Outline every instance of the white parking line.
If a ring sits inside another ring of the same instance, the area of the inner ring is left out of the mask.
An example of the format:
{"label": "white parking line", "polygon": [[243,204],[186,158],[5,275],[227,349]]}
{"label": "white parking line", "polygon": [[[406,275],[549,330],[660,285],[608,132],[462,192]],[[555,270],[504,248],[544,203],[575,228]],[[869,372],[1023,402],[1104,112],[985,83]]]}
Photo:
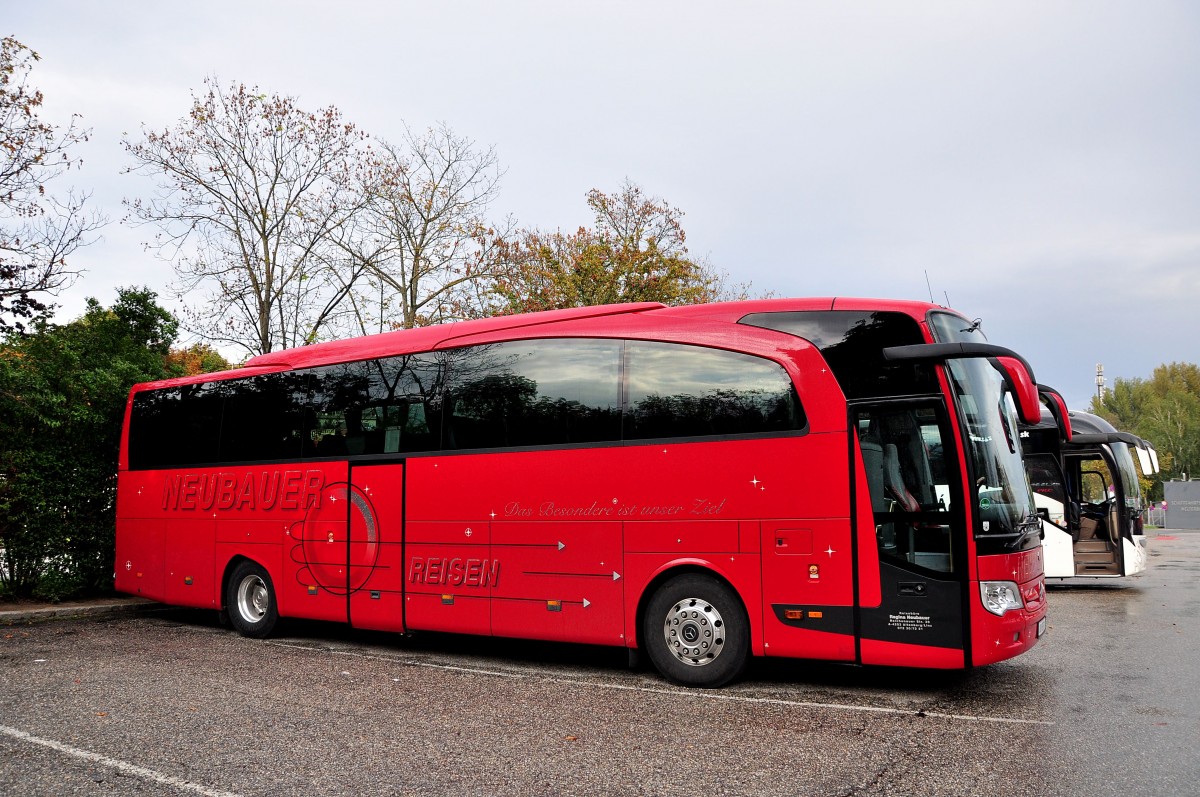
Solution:
{"label": "white parking line", "polygon": [[515,679],[524,679],[601,689],[659,694],[685,698],[805,708],[811,708],[988,723],[1051,726],[1056,724],[1052,721],[1034,719],[947,713],[914,709],[902,709],[891,707],[857,705],[756,697],[734,693],[703,690],[685,690],[648,686],[607,683],[549,675],[542,671],[516,672],[467,667],[423,661],[418,659],[384,656],[353,651],[337,650],[283,642],[267,641],[266,644],[317,653],[323,653],[447,671]]}
{"label": "white parking line", "polygon": [[403,664],[407,666],[425,667],[442,670],[506,678],[521,679],[527,678],[527,674],[460,666],[430,663],[412,659],[404,659],[360,653],[355,651],[341,651],[291,643],[272,641],[266,641],[264,644],[310,652],[318,652],[350,657],[369,659]]}
{"label": "white parking line", "polygon": [[235,793],[211,788],[152,770],[144,767],[49,739],[42,738],[8,726],[0,725],[0,733],[18,740],[42,746],[73,757],[112,768],[125,775],[139,778],[207,797],[242,797]]}

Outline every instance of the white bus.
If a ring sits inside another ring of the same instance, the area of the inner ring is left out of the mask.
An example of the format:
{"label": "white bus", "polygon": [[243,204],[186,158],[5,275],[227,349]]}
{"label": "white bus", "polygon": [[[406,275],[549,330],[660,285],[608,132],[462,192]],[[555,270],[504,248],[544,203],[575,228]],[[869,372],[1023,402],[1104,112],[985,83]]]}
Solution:
{"label": "white bus", "polygon": [[1147,559],[1144,523],[1147,506],[1139,484],[1138,474],[1150,475],[1158,471],[1157,455],[1152,445],[1135,435],[1118,431],[1104,419],[1089,413],[1069,411],[1067,425],[1054,417],[1066,409],[1060,398],[1053,413],[1044,411],[1041,423],[1023,427],[1021,434],[1026,468],[1043,526],[1043,552],[1046,578],[1062,579],[1083,577],[1116,578],[1130,576],[1145,570]]}

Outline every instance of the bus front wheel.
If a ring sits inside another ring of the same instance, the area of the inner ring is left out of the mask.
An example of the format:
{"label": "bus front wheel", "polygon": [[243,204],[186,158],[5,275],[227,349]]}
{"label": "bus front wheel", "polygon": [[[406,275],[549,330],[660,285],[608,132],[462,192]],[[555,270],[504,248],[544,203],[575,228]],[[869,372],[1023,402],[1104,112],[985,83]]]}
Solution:
{"label": "bus front wheel", "polygon": [[643,622],[643,632],[646,651],[655,666],[667,679],[682,685],[712,688],[722,686],[738,676],[746,664],[749,648],[748,622],[741,601],[730,587],[715,577],[694,573],[676,577],[662,585],[648,603]]}
{"label": "bus front wheel", "polygon": [[229,619],[234,628],[244,636],[255,638],[266,638],[273,630],[278,620],[276,601],[271,580],[268,574],[262,567],[251,561],[243,561],[236,566],[229,578],[225,603]]}

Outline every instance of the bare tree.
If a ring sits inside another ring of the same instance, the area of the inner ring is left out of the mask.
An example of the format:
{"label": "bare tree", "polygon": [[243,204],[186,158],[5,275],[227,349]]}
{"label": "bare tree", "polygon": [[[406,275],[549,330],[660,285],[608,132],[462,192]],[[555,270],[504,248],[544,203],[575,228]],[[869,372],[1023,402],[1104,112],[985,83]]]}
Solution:
{"label": "bare tree", "polygon": [[[400,144],[382,144],[368,189],[369,205],[355,245],[360,252],[370,252],[368,269],[375,289],[381,290],[379,301],[381,313],[393,312],[392,326],[411,327],[477,315],[478,287],[496,275],[495,249],[507,230],[498,230],[486,220],[486,212],[497,191],[501,174],[493,147],[477,151],[472,141],[455,135],[444,124],[417,134],[407,129]],[[365,293],[358,300],[367,307],[372,297]]]}
{"label": "bare tree", "polygon": [[28,85],[28,76],[39,55],[12,37],[0,39],[0,330],[25,330],[24,321],[44,316],[51,309],[42,298],[70,285],[80,272],[67,264],[67,257],[93,240],[90,235],[107,222],[101,214],[85,214],[83,207],[89,195],[70,191],[61,199],[46,192],[47,182],[82,163],[68,154],[71,148],[86,141],[89,131],[77,127],[78,115],[62,130],[41,120],[38,115],[44,95]]}
{"label": "bare tree", "polygon": [[190,113],[175,128],[156,132],[143,130],[144,141],[122,143],[138,164],[126,170],[158,177],[160,190],[155,198],[126,200],[133,222],[156,225],[160,232],[149,246],[174,263],[180,297],[200,288],[209,292],[207,300],[187,317],[193,330],[213,342],[239,345],[254,355],[314,341],[332,321],[363,269],[341,270],[343,262],[334,255],[336,233],[362,206],[360,163],[366,150],[365,138],[331,106],[313,114],[300,109],[293,98],[266,94],[237,83],[224,90],[210,77],[205,95],[194,97]]}

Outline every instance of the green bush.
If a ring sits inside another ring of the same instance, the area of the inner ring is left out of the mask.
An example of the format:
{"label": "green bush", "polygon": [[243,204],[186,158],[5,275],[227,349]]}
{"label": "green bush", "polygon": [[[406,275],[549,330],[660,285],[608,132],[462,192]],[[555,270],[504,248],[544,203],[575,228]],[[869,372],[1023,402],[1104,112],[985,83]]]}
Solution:
{"label": "green bush", "polygon": [[178,327],[173,316],[155,303],[156,295],[147,289],[120,289],[115,305],[106,309],[90,298],[84,316],[65,325],[40,324],[31,335],[9,335],[0,346],[0,586],[9,597],[38,597],[54,600],[111,590],[114,549],[116,476],[121,427],[129,389],[137,382],[166,377],[165,359]]}

